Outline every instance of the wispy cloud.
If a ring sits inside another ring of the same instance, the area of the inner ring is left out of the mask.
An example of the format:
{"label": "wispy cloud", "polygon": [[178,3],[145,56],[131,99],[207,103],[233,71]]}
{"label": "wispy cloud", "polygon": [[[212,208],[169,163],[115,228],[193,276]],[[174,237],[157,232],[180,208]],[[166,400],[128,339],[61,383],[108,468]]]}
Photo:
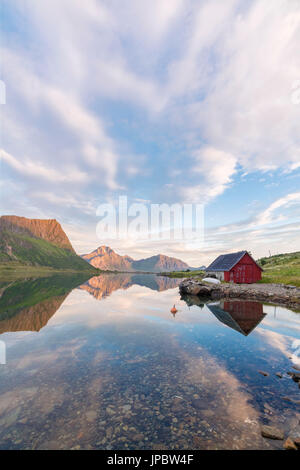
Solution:
{"label": "wispy cloud", "polygon": [[44,179],[54,183],[60,182],[64,183],[68,182],[72,184],[89,180],[88,179],[88,175],[78,170],[70,168],[64,168],[63,172],[61,167],[60,170],[56,170],[53,168],[45,166],[42,162],[34,161],[29,159],[23,158],[18,159],[6,152],[2,149],[0,149],[0,158],[23,176],[26,176]]}

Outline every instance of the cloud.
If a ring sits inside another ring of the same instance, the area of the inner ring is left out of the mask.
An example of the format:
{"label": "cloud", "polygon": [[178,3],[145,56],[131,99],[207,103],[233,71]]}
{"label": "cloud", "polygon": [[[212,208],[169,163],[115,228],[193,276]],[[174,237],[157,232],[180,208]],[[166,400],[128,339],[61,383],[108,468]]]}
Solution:
{"label": "cloud", "polygon": [[190,202],[197,202],[202,201],[203,204],[223,193],[226,188],[232,181],[232,177],[236,171],[237,159],[233,155],[211,147],[205,147],[192,153],[193,154],[193,164],[190,170],[194,178],[202,182],[182,189],[184,199]]}
{"label": "cloud", "polygon": [[91,167],[100,169],[104,171],[106,175],[105,181],[107,186],[112,190],[120,188],[116,181],[117,168],[119,156],[114,148],[115,145],[112,139],[107,136],[103,125],[98,116],[97,118],[85,109],[70,96],[56,89],[47,89],[45,99],[56,112],[61,119],[62,123],[70,127],[70,129],[75,131],[82,144],[81,152],[85,158],[85,162],[89,164]]}
{"label": "cloud", "polygon": [[[300,192],[292,193],[285,196],[279,199],[274,202],[264,211],[256,218],[256,223],[259,225],[264,225],[268,223],[274,222],[274,212],[281,208],[285,207],[286,209],[296,204],[300,209]],[[283,213],[276,220],[281,220],[285,218]]]}
{"label": "cloud", "polygon": [[[119,156],[116,143],[108,135],[100,117],[95,115],[84,107],[76,96],[71,95],[67,90],[63,90],[50,86],[47,82],[43,82],[39,77],[28,70],[32,70],[31,64],[9,51],[3,49],[2,52],[5,59],[6,73],[12,87],[21,100],[16,106],[21,107],[26,100],[27,120],[30,108],[33,114],[51,116],[51,111],[60,121],[61,125],[70,131],[75,139],[77,146],[73,151],[72,162],[76,158],[79,166],[90,173],[90,179],[95,178],[96,174],[91,172],[92,168],[102,170],[105,176],[100,182],[112,191],[122,187],[116,182]],[[68,172],[67,178],[63,174],[65,169],[61,168],[59,178],[53,177],[58,173],[57,169],[48,172],[42,170],[43,165],[33,160],[25,165],[21,162],[17,163],[16,159],[6,157],[5,161],[10,162],[14,168],[29,174],[29,166],[32,174],[49,175],[49,180],[63,181],[67,180],[72,181],[73,175],[75,183],[79,178],[79,174],[83,175],[86,171]],[[18,116],[17,112],[13,107],[9,110],[15,115],[16,122],[14,127],[9,117],[4,123],[8,132],[15,133],[14,128],[19,129],[19,134],[25,136],[28,123],[24,122],[23,117]],[[44,150],[44,155],[37,157],[53,161],[52,157]],[[66,160],[63,154],[58,166]],[[39,171],[34,169],[35,163],[40,167]],[[68,152],[75,146],[68,142],[67,146],[72,145]],[[49,129],[42,129],[40,133],[47,132]],[[61,147],[60,152],[64,151]]]}
{"label": "cloud", "polygon": [[[182,118],[192,126],[196,135],[200,130],[203,140],[237,156],[240,165],[249,171],[257,170],[266,171],[276,168],[297,165],[300,158],[299,142],[297,138],[300,107],[291,104],[290,97],[291,86],[300,67],[300,58],[296,51],[300,38],[299,26],[300,11],[296,2],[283,1],[276,3],[262,1],[248,3],[241,9],[243,2],[235,2],[235,10],[230,12],[222,32],[218,29],[209,31],[213,36],[210,42],[210,53],[214,55],[212,60],[205,59],[204,82],[201,87],[200,98],[191,100],[181,108]],[[194,68],[201,67],[201,63],[195,59]],[[193,77],[185,76],[186,81]],[[209,24],[208,13],[206,19]]]}
{"label": "cloud", "polygon": [[25,176],[30,176],[47,180],[51,182],[76,183],[80,183],[88,180],[88,175],[76,169],[69,168],[65,169],[63,173],[61,170],[56,170],[53,168],[45,166],[43,163],[24,158],[22,159],[18,159],[6,152],[2,149],[0,149],[0,158],[18,172]]}

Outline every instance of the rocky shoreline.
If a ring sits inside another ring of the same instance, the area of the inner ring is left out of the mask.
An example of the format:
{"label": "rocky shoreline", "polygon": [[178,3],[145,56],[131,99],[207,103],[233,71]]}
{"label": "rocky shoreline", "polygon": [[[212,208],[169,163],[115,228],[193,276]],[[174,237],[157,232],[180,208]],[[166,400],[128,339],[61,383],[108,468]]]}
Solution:
{"label": "rocky shoreline", "polygon": [[274,304],[281,304],[293,309],[300,310],[300,288],[278,284],[234,284],[228,283],[212,284],[205,282],[200,279],[190,278],[183,280],[179,285],[180,294],[185,295],[194,295],[208,299],[217,300],[223,298],[254,300]]}

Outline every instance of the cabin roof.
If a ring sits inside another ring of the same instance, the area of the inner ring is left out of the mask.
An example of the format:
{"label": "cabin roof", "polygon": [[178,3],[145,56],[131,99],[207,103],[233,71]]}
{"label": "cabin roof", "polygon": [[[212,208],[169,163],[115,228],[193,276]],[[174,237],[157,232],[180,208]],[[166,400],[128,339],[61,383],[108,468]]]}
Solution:
{"label": "cabin roof", "polygon": [[[225,271],[229,271],[242,259],[245,254],[248,254],[251,258],[255,264],[257,264],[249,254],[247,251],[241,251],[239,252],[233,253],[222,255],[221,255],[214,260],[206,269],[207,273],[209,271],[221,272]],[[261,270],[260,266],[259,267]]]}

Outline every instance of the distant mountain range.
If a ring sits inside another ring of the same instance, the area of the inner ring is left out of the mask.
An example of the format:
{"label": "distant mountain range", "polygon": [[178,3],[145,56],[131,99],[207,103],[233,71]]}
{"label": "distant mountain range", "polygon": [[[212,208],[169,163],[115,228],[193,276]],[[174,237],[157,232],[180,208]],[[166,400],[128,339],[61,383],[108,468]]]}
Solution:
{"label": "distant mountain range", "polygon": [[127,255],[123,256],[119,255],[108,246],[101,246],[89,254],[82,255],[82,258],[87,261],[95,267],[104,270],[109,270],[125,272],[151,272],[155,273],[177,271],[181,271],[191,269],[186,263],[178,259],[159,254],[145,259],[135,260]]}
{"label": "distant mountain range", "polygon": [[54,219],[49,220],[37,219],[30,219],[22,217],[12,216],[2,216],[0,219],[0,264],[9,264],[25,266],[40,266],[58,269],[95,272],[96,270],[76,254],[67,236],[58,222]]}
{"label": "distant mountain range", "polygon": [[148,272],[155,273],[192,270],[187,264],[179,259],[160,254],[143,259],[135,260],[129,256],[122,256],[118,254],[108,246],[101,246],[92,252],[81,256],[77,255],[61,225],[54,219],[32,219],[10,215],[0,216],[0,265],[9,265],[14,267],[23,266],[46,267],[58,269],[97,273],[97,269],[109,271],[128,272]]}

